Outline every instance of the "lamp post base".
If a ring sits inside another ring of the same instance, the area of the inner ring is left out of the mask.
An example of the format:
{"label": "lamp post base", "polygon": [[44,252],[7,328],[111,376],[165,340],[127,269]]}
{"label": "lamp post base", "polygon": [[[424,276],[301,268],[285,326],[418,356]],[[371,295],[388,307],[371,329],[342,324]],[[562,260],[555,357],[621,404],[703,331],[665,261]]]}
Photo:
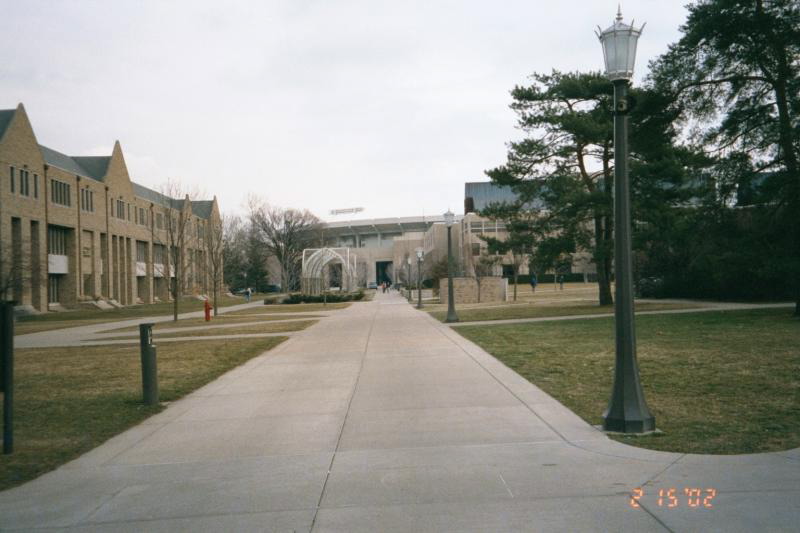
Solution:
{"label": "lamp post base", "polygon": [[602,430],[606,432],[625,434],[645,434],[655,432],[656,430],[654,417],[650,417],[641,419],[627,419],[604,417],[602,426]]}

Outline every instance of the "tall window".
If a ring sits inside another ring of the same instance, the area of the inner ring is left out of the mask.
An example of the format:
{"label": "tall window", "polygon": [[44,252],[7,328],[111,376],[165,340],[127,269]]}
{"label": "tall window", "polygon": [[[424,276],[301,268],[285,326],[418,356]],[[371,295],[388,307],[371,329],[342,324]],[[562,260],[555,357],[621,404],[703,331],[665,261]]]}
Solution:
{"label": "tall window", "polygon": [[12,166],[9,167],[10,175],[10,192],[13,193],[15,192],[15,168]]}
{"label": "tall window", "polygon": [[81,189],[81,208],[83,211],[92,212],[94,211],[93,200],[93,191],[87,188],[88,189]]}
{"label": "tall window", "polygon": [[55,204],[62,205],[67,207],[71,205],[70,190],[70,185],[51,178],[51,201]]}
{"label": "tall window", "polygon": [[138,224],[145,226],[147,225],[147,210],[143,208],[138,208]]}
{"label": "tall window", "polygon": [[156,220],[156,228],[160,230],[164,230],[164,218],[162,213],[156,213],[155,222]]}
{"label": "tall window", "polygon": [[34,187],[34,198],[38,198],[39,196],[39,178],[38,174],[34,174],[34,181],[33,179]]}
{"label": "tall window", "polygon": [[147,243],[142,241],[137,241],[136,244],[137,262],[147,262]]}
{"label": "tall window", "polygon": [[125,219],[125,203],[122,199],[118,199],[117,201],[116,199],[116,217],[123,220]]}
{"label": "tall window", "polygon": [[62,228],[50,226],[52,227],[48,227],[48,254],[59,255],[66,255],[67,253],[66,240],[67,230]]}
{"label": "tall window", "polygon": [[19,169],[19,191],[21,195],[26,196],[30,196],[30,183],[29,172],[23,169]]}

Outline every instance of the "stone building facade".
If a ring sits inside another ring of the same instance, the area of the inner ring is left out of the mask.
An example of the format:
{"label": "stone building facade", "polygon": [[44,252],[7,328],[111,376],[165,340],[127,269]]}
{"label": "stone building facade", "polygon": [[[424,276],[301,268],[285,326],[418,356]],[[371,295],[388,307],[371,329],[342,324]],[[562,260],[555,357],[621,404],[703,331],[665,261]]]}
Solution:
{"label": "stone building facade", "polygon": [[[217,200],[193,201],[188,198],[170,198],[131,181],[120,144],[115,142],[111,155],[99,157],[71,157],[38,143],[24,108],[21,103],[16,109],[0,110],[0,291],[5,298],[40,311],[100,300],[111,301],[124,305],[168,300],[174,279],[181,279],[180,294],[197,294],[210,292],[212,270],[209,263],[207,237],[210,228],[220,220]],[[185,227],[181,240],[173,238],[180,232],[169,230],[175,227]]]}

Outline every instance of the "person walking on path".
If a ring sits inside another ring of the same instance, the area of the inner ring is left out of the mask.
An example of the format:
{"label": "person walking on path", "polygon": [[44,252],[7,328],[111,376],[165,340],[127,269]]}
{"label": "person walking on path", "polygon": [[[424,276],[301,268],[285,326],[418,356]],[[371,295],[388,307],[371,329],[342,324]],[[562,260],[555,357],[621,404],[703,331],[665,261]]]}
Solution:
{"label": "person walking on path", "polygon": [[538,282],[535,273],[531,273],[530,280],[530,284],[532,288],[532,292],[535,292],[536,287]]}

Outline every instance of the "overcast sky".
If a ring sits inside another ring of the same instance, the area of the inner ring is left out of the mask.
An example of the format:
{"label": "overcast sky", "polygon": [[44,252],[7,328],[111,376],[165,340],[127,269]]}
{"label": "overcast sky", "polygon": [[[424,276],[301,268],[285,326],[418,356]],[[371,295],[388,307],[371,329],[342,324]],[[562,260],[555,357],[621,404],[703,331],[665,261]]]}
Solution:
{"label": "overcast sky", "polygon": [[[278,206],[307,208],[327,220],[440,214],[449,208],[462,213],[464,181],[487,181],[483,171],[505,161],[505,143],[519,136],[509,104],[511,87],[528,82],[530,73],[602,69],[602,51],[592,30],[610,25],[618,8],[616,2],[595,0],[513,1],[364,0],[223,2],[217,1],[0,1],[0,109],[24,102],[40,143],[71,155],[108,155],[116,138],[121,142],[132,180],[157,189],[169,176],[218,197],[223,212],[242,212],[250,192]],[[647,22],[637,54],[637,79],[645,75],[647,63],[677,39],[686,15],[685,0],[627,0],[622,5],[625,21]],[[361,216],[330,217],[329,209],[363,207]]]}

